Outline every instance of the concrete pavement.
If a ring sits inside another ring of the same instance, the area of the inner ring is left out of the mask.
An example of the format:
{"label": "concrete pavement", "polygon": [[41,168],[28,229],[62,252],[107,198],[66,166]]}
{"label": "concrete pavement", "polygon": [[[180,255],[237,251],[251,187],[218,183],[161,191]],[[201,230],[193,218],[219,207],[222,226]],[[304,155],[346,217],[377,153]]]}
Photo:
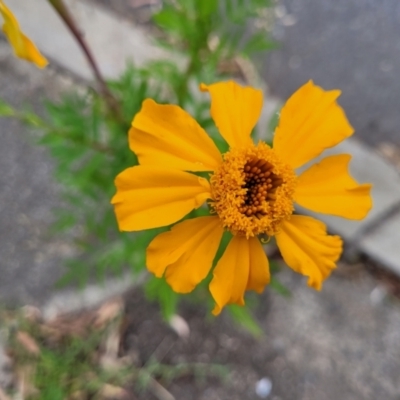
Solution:
{"label": "concrete pavement", "polygon": [[398,79],[400,71],[400,2],[396,0],[279,0],[275,11],[276,21],[272,32],[280,47],[259,60],[263,76],[267,81],[272,93],[279,98],[286,98],[303,83],[311,79],[327,89],[340,88],[342,92],[340,102],[344,107],[361,140],[371,146],[379,146],[383,141],[400,145],[400,80]]}

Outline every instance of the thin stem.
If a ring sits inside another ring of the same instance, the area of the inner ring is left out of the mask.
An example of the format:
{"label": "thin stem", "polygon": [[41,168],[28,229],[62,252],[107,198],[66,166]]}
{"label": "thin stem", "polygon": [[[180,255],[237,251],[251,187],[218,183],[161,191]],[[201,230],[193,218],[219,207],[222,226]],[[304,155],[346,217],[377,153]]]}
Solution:
{"label": "thin stem", "polygon": [[77,41],[85,55],[88,62],[99,85],[101,93],[105,100],[110,111],[119,121],[123,122],[122,114],[118,102],[109,89],[102,75],[94,57],[80,30],[77,26],[71,14],[65,5],[62,0],[48,0],[63,20]]}

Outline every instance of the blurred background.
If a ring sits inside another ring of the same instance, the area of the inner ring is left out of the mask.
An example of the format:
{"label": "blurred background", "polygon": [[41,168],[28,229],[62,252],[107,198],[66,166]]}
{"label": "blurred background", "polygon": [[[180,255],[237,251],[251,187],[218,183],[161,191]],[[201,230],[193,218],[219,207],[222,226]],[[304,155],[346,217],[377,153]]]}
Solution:
{"label": "blurred background", "polygon": [[[141,292],[132,289],[124,297],[122,353],[132,355],[139,369],[152,365],[149,360],[176,366],[189,362],[197,363],[212,372],[215,365],[226,367],[226,374],[216,370],[209,375],[181,368],[168,382],[160,368],[155,375],[168,391],[127,387],[126,398],[152,400],[253,400],[263,398],[275,400],[353,400],[400,399],[400,262],[387,265],[381,260],[369,256],[356,245],[379,224],[376,220],[345,246],[350,249],[320,293],[306,287],[304,279],[282,266],[276,256],[276,276],[280,283],[274,290],[267,289],[262,297],[249,297],[253,317],[239,315],[237,324],[226,313],[217,319],[210,318],[208,311],[195,302],[183,302],[175,313],[183,320],[184,329],[164,320],[157,306],[147,300]],[[375,196],[382,220],[396,221],[400,204],[400,39],[400,2],[396,0],[276,0],[247,22],[244,36],[251,35],[255,28],[263,30],[271,45],[266,52],[255,52],[244,64],[223,66],[237,76],[260,83],[271,102],[267,118],[276,116],[279,106],[300,86],[310,79],[324,88],[343,90],[339,100],[356,131],[355,138],[377,163],[364,159],[359,169],[384,165],[376,180],[388,182]],[[32,130],[18,121],[2,118],[0,124],[0,305],[14,307],[30,304],[53,313],[74,310],[125,292],[130,286],[129,279],[105,279],[100,286],[85,268],[85,259],[77,266],[82,272],[83,287],[90,282],[94,300],[71,285],[61,291],[54,285],[66,273],[65,260],[79,254],[70,236],[49,231],[54,221],[53,210],[62,204],[60,182],[53,174],[57,164],[45,147],[38,147]],[[0,97],[12,105],[44,114],[43,101],[57,101],[63,92],[70,90],[83,91],[91,74],[82,55],[45,5],[46,1],[42,0],[33,6],[25,0],[8,0],[7,4],[16,14],[21,24],[51,61],[50,67],[41,72],[15,58],[2,36],[0,43]],[[154,38],[159,36],[151,17],[163,8],[161,0],[67,0],[92,47],[106,78],[115,80],[125,68],[126,59],[147,61],[164,56],[166,50],[154,47]],[[390,226],[380,240],[390,246],[388,253],[397,255],[399,222]],[[5,383],[0,352],[0,387]]]}
{"label": "blurred background", "polygon": [[[325,88],[340,88],[343,93],[340,100],[357,132],[357,137],[372,146],[378,146],[383,142],[389,142],[400,146],[398,102],[400,90],[400,81],[396,78],[400,69],[400,3],[394,0],[338,0],[334,1],[320,0],[277,0],[269,15],[264,16],[264,23],[273,38],[277,42],[278,48],[254,60],[273,95],[283,99],[287,98],[300,86],[310,79]],[[150,19],[151,12],[160,6],[161,0],[92,0],[95,4],[100,4],[109,8],[123,17],[143,23]]]}
{"label": "blurred background", "polygon": [[400,145],[398,104],[400,88],[397,76],[400,69],[400,44],[398,40],[400,33],[400,3],[390,0],[377,1],[361,0],[339,0],[335,1],[303,0],[284,0],[279,2],[275,12],[276,18],[272,34],[283,47],[269,54],[262,67],[262,72],[273,94],[285,98],[304,82],[310,79],[327,88],[340,88],[343,93],[341,101],[351,122],[355,126],[358,138],[377,148],[383,141]]}

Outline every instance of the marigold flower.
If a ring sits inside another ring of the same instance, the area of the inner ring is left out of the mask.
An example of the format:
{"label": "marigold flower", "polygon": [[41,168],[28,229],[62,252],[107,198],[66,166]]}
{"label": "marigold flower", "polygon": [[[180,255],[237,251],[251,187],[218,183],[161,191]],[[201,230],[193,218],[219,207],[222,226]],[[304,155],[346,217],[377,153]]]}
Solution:
{"label": "marigold flower", "polygon": [[[153,239],[147,249],[147,268],[158,277],[164,276],[175,292],[188,293],[210,272],[224,229],[234,234],[224,253],[215,266],[209,289],[216,303],[213,313],[218,314],[227,303],[244,304],[244,294],[246,290],[262,291],[270,279],[269,265],[259,237],[274,236],[283,258],[290,268],[308,277],[308,285],[318,290],[334,268],[342,252],[342,241],[339,236],[327,235],[325,224],[311,217],[294,214],[294,203],[314,211],[357,220],[364,218],[372,206],[369,183],[360,185],[347,172],[350,155],[330,155],[297,176],[295,170],[351,135],[353,131],[342,109],[336,102],[340,90],[325,91],[310,81],[293,94],[281,111],[279,125],[275,132],[272,148],[263,142],[255,143],[249,137],[261,113],[263,98],[261,91],[229,81],[208,85],[201,84],[201,90],[211,94],[211,115],[220,133],[229,145],[231,150],[221,156],[213,141],[192,117],[177,105],[160,105],[150,99],[144,101],[141,111],[134,117],[129,134],[130,149],[137,154],[140,165],[125,170],[116,177],[117,194],[112,198],[120,230],[135,231],[171,225],[207,202],[211,210],[210,215],[184,220]],[[203,171],[211,171],[209,180],[194,174]]]}
{"label": "marigold flower", "polygon": [[49,63],[46,59],[39,51],[34,44],[21,30],[17,20],[10,10],[5,4],[3,0],[0,0],[0,13],[4,19],[4,23],[2,29],[14,50],[15,55],[20,58],[24,59],[33,63],[40,68],[44,67]]}

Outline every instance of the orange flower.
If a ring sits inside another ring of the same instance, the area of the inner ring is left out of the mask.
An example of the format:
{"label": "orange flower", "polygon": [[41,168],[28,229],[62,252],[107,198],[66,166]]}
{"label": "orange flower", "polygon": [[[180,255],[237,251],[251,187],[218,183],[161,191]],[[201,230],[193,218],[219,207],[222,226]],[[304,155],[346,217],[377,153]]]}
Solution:
{"label": "orange flower", "polygon": [[2,29],[14,50],[16,56],[31,62],[40,68],[45,67],[48,63],[48,62],[39,51],[34,44],[21,30],[17,20],[15,17],[5,4],[3,0],[0,0],[0,13],[4,19],[4,23]]}
{"label": "orange flower", "polygon": [[[117,194],[112,198],[120,230],[135,231],[170,225],[180,220],[191,211],[208,202],[211,215],[185,220],[177,224],[169,231],[158,235],[147,248],[147,268],[158,277],[164,276],[175,292],[188,293],[207,276],[211,268],[224,230],[230,231],[234,235],[214,269],[210,291],[216,303],[213,313],[218,314],[227,303],[244,304],[244,294],[247,289],[261,292],[270,279],[268,260],[259,239],[260,236],[274,236],[285,262],[294,270],[308,277],[308,285],[320,291],[323,280],[329,276],[342,252],[342,240],[337,236],[327,235],[325,224],[311,217],[293,214],[295,203],[314,211],[359,220],[366,216],[372,205],[369,184],[358,185],[346,171],[351,157],[347,155],[329,156],[297,176],[294,170],[353,134],[353,130],[336,100],[340,91],[325,91],[310,81],[299,89],[288,101],[281,111],[280,121],[273,140],[272,148],[263,142],[255,143],[249,137],[261,113],[263,98],[262,92],[230,81],[201,86],[201,90],[210,92],[211,98],[211,115],[220,133],[230,146],[230,150],[221,156],[213,141],[192,117],[177,105],[160,105],[149,99],[145,100],[141,110],[133,120],[129,136],[130,149],[137,154],[140,165],[125,170],[116,177]],[[195,172],[211,171],[209,180],[195,174]]]}

